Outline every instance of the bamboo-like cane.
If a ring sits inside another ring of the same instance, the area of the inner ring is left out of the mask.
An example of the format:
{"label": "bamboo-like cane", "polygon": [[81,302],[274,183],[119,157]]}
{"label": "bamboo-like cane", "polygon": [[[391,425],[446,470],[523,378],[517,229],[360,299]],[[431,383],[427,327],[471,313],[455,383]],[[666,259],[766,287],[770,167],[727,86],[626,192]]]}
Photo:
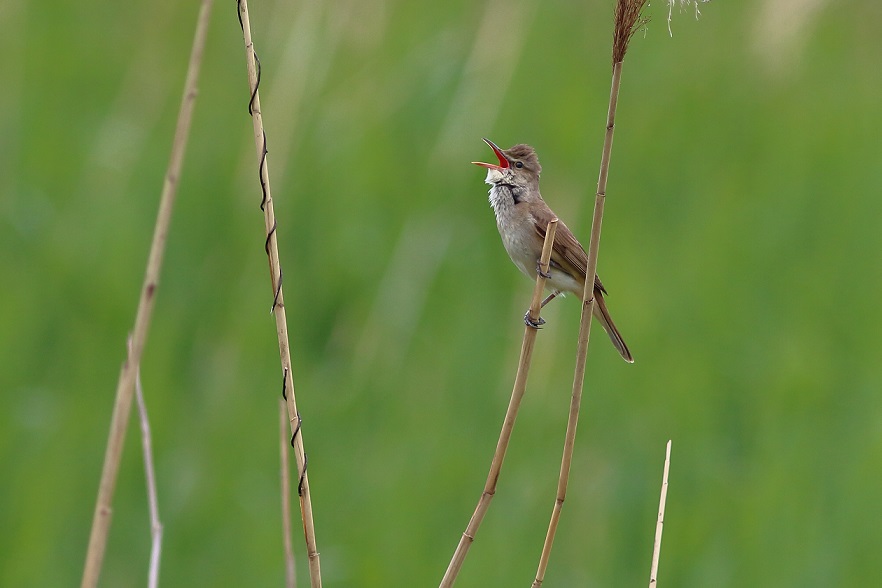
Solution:
{"label": "bamboo-like cane", "polygon": [[122,367],[118,382],[110,429],[81,585],[85,588],[91,588],[97,585],[103,561],[112,515],[112,504],[126,432],[129,422],[135,382],[152,315],[169,226],[188,137],[197,90],[197,82],[205,44],[212,0],[203,0],[198,17],[191,54],[168,167],[165,178],[133,331],[131,337],[131,349]]}
{"label": "bamboo-like cane", "polygon": [[270,187],[268,165],[266,158],[265,134],[262,119],[258,86],[258,72],[251,32],[247,0],[239,0],[239,15],[241,20],[244,39],[249,87],[251,94],[250,110],[252,115],[254,140],[257,154],[261,185],[264,192],[263,204],[267,250],[272,288],[274,296],[273,308],[282,367],[289,425],[293,436],[292,442],[299,479],[298,489],[312,588],[321,588],[321,574],[319,553],[317,549],[303,439],[303,433],[300,429],[300,418],[296,404],[290,356],[290,349],[282,284],[282,276],[279,258],[274,207]]}
{"label": "bamboo-like cane", "polygon": [[[440,585],[441,588],[448,588],[453,585],[475,536],[488,509],[492,498],[496,491],[496,487],[522,398],[524,394],[537,332],[535,328],[526,325],[523,340],[519,363],[511,397],[485,486],[475,511],[470,520],[467,527],[460,540]],[[558,221],[553,219],[549,222],[539,263],[541,272],[537,272],[537,278],[529,313],[531,318],[535,323],[539,319],[542,297],[549,268],[550,258]]]}
{"label": "bamboo-like cane", "polygon": [[621,78],[622,64],[629,40],[641,23],[640,12],[646,0],[617,0],[613,41],[613,65],[611,89],[604,141],[588,251],[588,259],[575,367],[570,408],[556,497],[549,525],[541,554],[536,576],[532,586],[538,588],[543,582],[567,490],[582,397],[586,362],[595,300],[593,295],[609,167],[615,124],[615,118]]}
{"label": "bamboo-like cane", "polygon": [[671,440],[668,440],[666,447],[666,452],[663,473],[663,479],[661,488],[656,531],[654,542],[649,588],[655,588],[657,585],[657,575],[659,562],[666,503],[670,462],[671,448]]}

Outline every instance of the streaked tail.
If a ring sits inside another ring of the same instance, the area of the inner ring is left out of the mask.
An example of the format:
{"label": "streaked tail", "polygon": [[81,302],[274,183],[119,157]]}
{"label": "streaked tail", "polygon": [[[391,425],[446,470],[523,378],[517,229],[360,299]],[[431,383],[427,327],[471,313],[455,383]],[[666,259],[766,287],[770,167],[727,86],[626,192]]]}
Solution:
{"label": "streaked tail", "polygon": [[621,335],[615,325],[610,315],[602,293],[599,289],[595,287],[594,292],[595,298],[594,315],[599,320],[614,346],[625,360],[630,363],[635,362]]}

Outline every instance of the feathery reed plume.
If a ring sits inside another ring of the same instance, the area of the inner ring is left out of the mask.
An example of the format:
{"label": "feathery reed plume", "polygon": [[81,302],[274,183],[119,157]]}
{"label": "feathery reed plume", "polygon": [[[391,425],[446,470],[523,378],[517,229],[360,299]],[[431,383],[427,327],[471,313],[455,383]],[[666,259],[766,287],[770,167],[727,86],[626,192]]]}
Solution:
{"label": "feathery reed plume", "polygon": [[136,377],[146,340],[155,300],[169,226],[188,137],[197,90],[196,87],[204,49],[212,0],[203,0],[200,9],[179,113],[168,168],[166,174],[134,327],[131,337],[131,349],[122,367],[118,382],[109,435],[81,585],[85,588],[96,587],[99,578],[112,516],[112,503],[124,442],[129,420]]}
{"label": "feathery reed plume", "polygon": [[648,18],[642,15],[642,10],[647,0],[617,0],[615,8],[614,21],[614,31],[612,57],[613,64],[621,63],[625,56],[630,40],[634,33],[648,22]]}
{"label": "feathery reed plume", "polygon": [[694,6],[695,16],[696,20],[700,16],[699,3],[705,3],[711,0],[667,0],[668,8],[667,22],[669,35],[672,36],[671,24],[673,8],[675,4],[679,3],[681,12],[685,7],[690,5]]}
{"label": "feathery reed plume", "polygon": [[[440,588],[448,588],[453,585],[493,497],[521,401],[524,394],[537,332],[537,328],[526,326],[523,339],[520,359],[511,397],[485,486],[476,509],[469,522],[466,530],[463,534],[440,584]],[[535,324],[540,316],[541,302],[549,269],[552,248],[557,228],[558,219],[553,219],[549,221],[540,259],[535,288],[529,311],[530,317]]]}
{"label": "feathery reed plume", "polygon": [[321,588],[321,573],[319,553],[317,549],[307,470],[307,459],[304,446],[300,415],[297,408],[291,367],[290,348],[282,284],[282,272],[279,258],[277,228],[273,199],[271,195],[267,157],[266,135],[262,121],[259,92],[260,68],[252,38],[247,0],[238,0],[238,11],[244,39],[250,95],[249,112],[252,117],[254,138],[257,155],[260,183],[263,194],[261,208],[264,212],[265,232],[265,249],[268,257],[273,298],[272,310],[275,320],[283,377],[282,396],[286,400],[287,416],[292,435],[290,443],[294,450],[296,466],[299,475],[298,492],[307,551],[311,584],[312,588]]}

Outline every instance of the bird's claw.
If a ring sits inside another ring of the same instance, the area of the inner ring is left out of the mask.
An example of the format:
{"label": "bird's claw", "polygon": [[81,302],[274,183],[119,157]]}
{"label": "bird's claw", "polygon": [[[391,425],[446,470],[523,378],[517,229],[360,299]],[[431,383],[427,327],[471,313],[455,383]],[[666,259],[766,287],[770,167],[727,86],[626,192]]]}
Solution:
{"label": "bird's claw", "polygon": [[537,274],[542,277],[546,279],[550,279],[551,277],[550,271],[545,273],[542,269],[541,261],[537,261],[536,268]]}
{"label": "bird's claw", "polygon": [[529,309],[524,315],[524,319],[525,325],[531,328],[539,330],[543,324],[544,325],[546,321],[539,316],[535,321],[531,317]]}

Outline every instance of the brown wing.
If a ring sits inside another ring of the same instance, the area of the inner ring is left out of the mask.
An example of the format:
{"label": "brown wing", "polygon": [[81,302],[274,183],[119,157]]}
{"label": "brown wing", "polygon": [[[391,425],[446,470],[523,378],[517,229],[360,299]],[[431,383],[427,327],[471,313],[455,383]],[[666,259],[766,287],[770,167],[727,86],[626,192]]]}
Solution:
{"label": "brown wing", "polygon": [[[553,246],[552,262],[571,274],[582,276],[583,281],[587,270],[587,254],[577,239],[565,224],[559,220]],[[535,220],[534,227],[540,239],[544,241],[549,221],[556,217],[551,209],[547,206],[534,206],[532,212]],[[607,293],[599,278],[595,275],[595,288],[604,293]]]}

